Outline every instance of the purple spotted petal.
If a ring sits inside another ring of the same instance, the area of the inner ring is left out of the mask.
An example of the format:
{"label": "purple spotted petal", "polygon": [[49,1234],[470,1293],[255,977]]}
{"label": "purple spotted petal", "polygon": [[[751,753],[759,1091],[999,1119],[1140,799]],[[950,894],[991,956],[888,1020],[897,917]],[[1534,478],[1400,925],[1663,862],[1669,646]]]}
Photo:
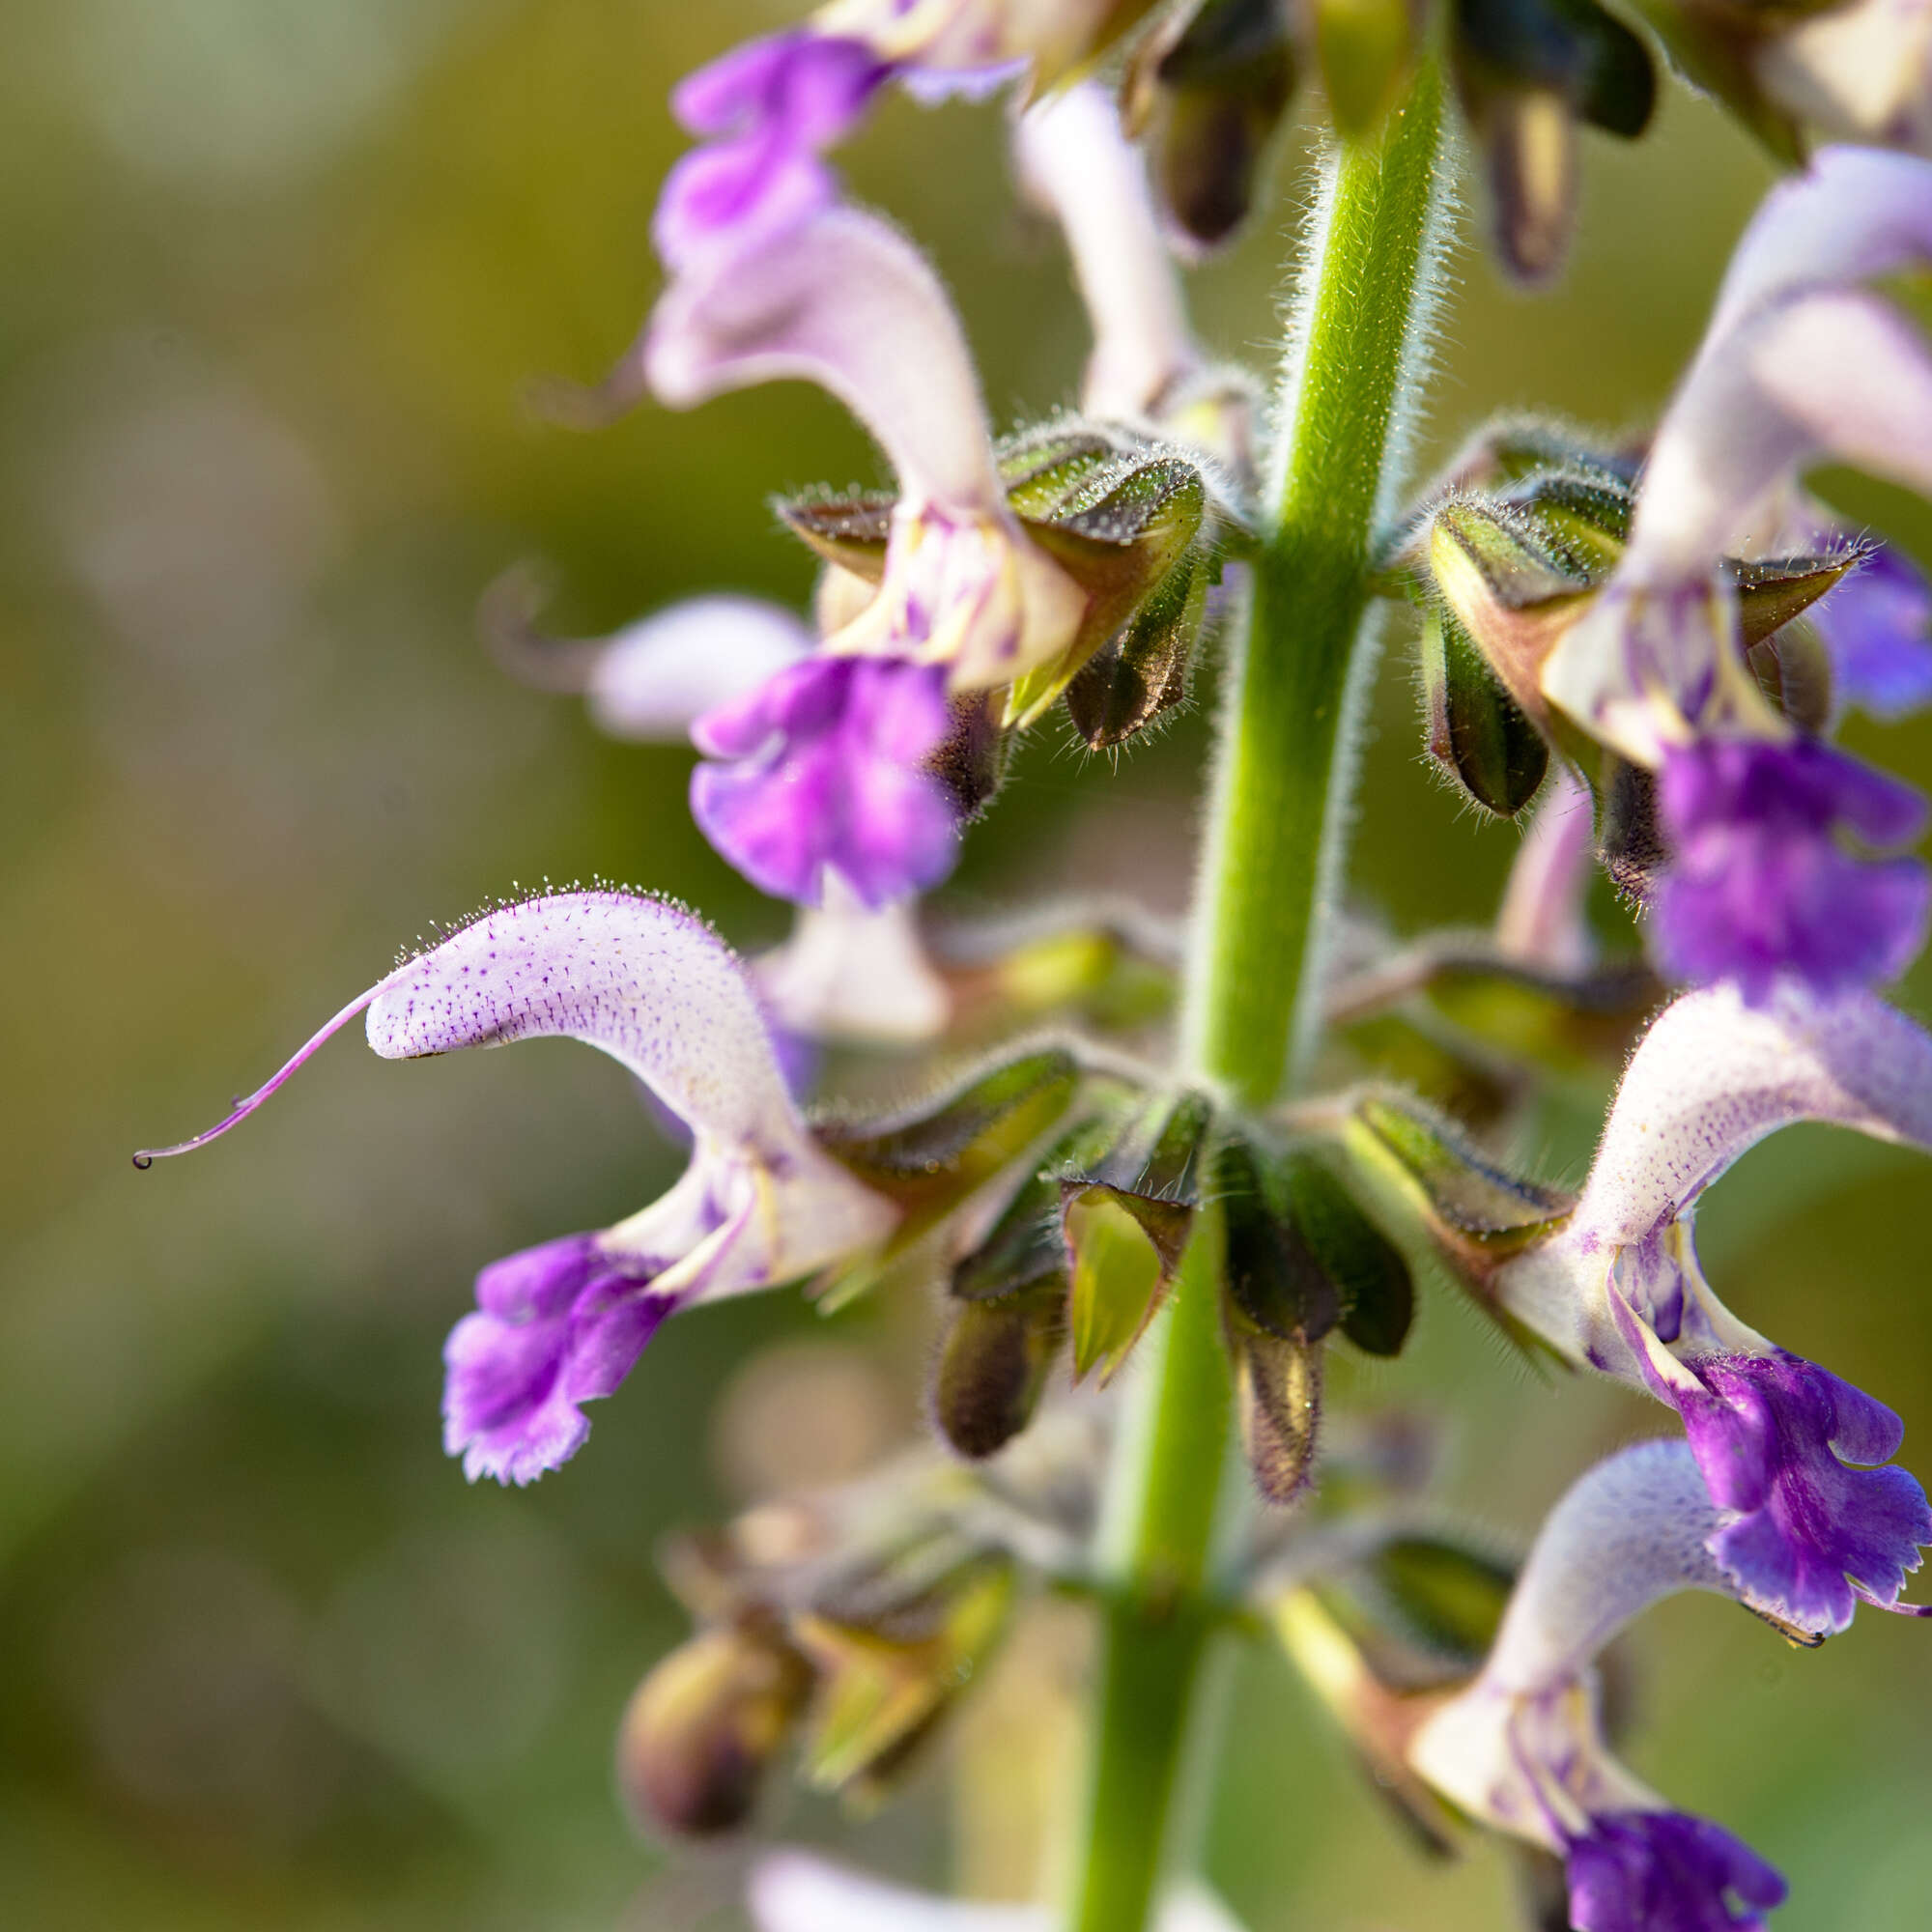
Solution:
{"label": "purple spotted petal", "polygon": [[693,812],[714,845],[753,882],[768,893],[805,904],[819,904],[828,866],[842,875],[865,905],[876,907],[934,885],[952,868],[958,839],[954,812],[938,783],[919,764],[947,735],[944,666],[916,666],[894,660],[819,656],[783,670],[747,697],[707,714],[693,726],[698,749],[724,762],[699,765],[691,781]]}
{"label": "purple spotted petal", "polygon": [[650,1294],[648,1278],[615,1270],[591,1234],[567,1236],[506,1258],[481,1270],[476,1285],[478,1311],[459,1321],[445,1345],[446,1377],[443,1403],[446,1451],[462,1457],[470,1481],[486,1474],[502,1483],[526,1484],[571,1458],[589,1433],[581,1404],[614,1393],[677,1298]]}
{"label": "purple spotted petal", "polygon": [[1932,1542],[1932,1511],[1917,1479],[1889,1463],[1903,1438],[1899,1417],[1872,1398],[1815,1365],[1781,1351],[1771,1356],[1703,1355],[1686,1362],[1707,1393],[1670,1389],[1715,1503],[1735,1517],[1708,1540],[1712,1555],[1753,1600],[1803,1628],[1840,1631],[1852,1621],[1856,1597],[1893,1608],[1909,1573],[1919,1567],[1921,1547]]}
{"label": "purple spotted petal", "polygon": [[1761,1002],[1780,976],[1789,975],[1825,996],[1896,978],[1924,943],[1932,881],[1916,859],[1864,860],[1844,849],[1841,828],[1875,845],[1896,845],[1916,837],[1924,824],[1925,803],[1918,793],[1828,746],[1807,739],[1782,746],[1751,741],[1705,740],[1666,756],[1659,795],[1674,859],[1654,898],[1656,947],[1662,967],[1671,979],[1696,983],[1734,980],[1748,1001]]}
{"label": "purple spotted petal", "polygon": [[1835,686],[1841,700],[1883,720],[1894,720],[1932,704],[1932,585],[1913,563],[1892,546],[1881,545],[1815,609],[1810,618],[1830,650]]}
{"label": "purple spotted petal", "polygon": [[1762,1932],[1763,1913],[1782,1903],[1787,1889],[1780,1875],[1741,1841],[1708,1821],[1676,1812],[1612,1812],[1593,1819],[1590,1834],[1572,1840],[1567,1849],[1571,1922],[1577,1932]]}
{"label": "purple spotted petal", "polygon": [[667,178],[654,223],[654,241],[668,265],[683,269],[712,250],[746,246],[807,219],[836,199],[838,185],[819,156],[854,126],[891,70],[861,42],[825,38],[801,29],[748,43],[687,77],[672,95],[673,111],[686,128],[709,141],[683,158]]}

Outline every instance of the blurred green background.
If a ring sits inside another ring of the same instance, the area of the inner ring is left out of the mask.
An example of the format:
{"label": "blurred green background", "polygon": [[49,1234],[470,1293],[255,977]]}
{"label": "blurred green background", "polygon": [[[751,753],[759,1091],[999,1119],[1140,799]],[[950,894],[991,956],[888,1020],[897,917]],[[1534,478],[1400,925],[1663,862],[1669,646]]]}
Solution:
{"label": "blurred green background", "polygon": [[[786,1296],[725,1304],[668,1330],[568,1469],[519,1494],[468,1487],[439,1447],[440,1345],[485,1260],[640,1205],[676,1168],[616,1067],[566,1047],[390,1066],[341,1041],[248,1129],[205,1155],[136,1177],[128,1151],[203,1126],[421,931],[522,882],[606,874],[687,895],[748,945],[784,926],[694,835],[683,804],[688,754],[600,743],[575,705],[510,686],[473,641],[478,589],[520,556],[552,566],[563,624],[599,630],[686,592],[724,584],[802,600],[810,571],[763,508],[773,489],[878,475],[863,438],[816,392],[768,389],[583,438],[533,426],[518,397],[534,375],[597,376],[638,327],[656,287],[647,216],[680,140],[664,107],[670,80],[781,10],[585,0],[21,0],[0,79],[0,577],[6,1109],[0,1362],[0,1916],[14,1928],[637,1928],[725,1923],[741,1853],[666,1859],[625,1826],[611,1793],[610,1738],[630,1686],[683,1628],[650,1567],[653,1539],[801,1469],[834,1471],[914,1431],[927,1308],[866,1304],[826,1324]],[[1810,1657],[1713,1599],[1674,1603],[1646,1622],[1638,1769],[1772,1855],[1795,1889],[1780,1928],[1919,1926],[1932,1886],[1932,1634],[1883,1615]],[[1741,137],[1677,88],[1634,149],[1590,141],[1579,249],[1560,289],[1531,300],[1506,291],[1475,245],[1458,255],[1423,462],[1497,406],[1539,403],[1612,425],[1653,412],[1696,336],[1726,250],[1767,176]],[[1932,1168],[1840,1136],[1804,1132],[1754,1154],[1705,1213],[1708,1269],[1742,1315],[1901,1408],[1922,1470],[1932,1439],[1932,1305],[1921,1293]],[[1411,1855],[1281,1668],[1242,1664],[1210,1868],[1256,1932],[1488,1928],[1503,1923],[1504,1870],[1487,1850],[1445,1871]],[[1056,238],[1013,209],[994,110],[890,102],[843,158],[853,185],[925,242],[959,296],[996,415],[1010,422],[1069,400],[1085,342]],[[1182,905],[1204,734],[1196,717],[1114,771],[1042,734],[947,895],[955,909],[1009,906],[1061,885],[1128,884],[1166,910]],[[1453,1493],[1484,1524],[1520,1535],[1588,1460],[1662,1419],[1616,1391],[1528,1382],[1447,1302],[1429,1304],[1412,1352],[1367,1393],[1420,1400],[1451,1427]],[[1421,769],[1406,661],[1387,663],[1352,877],[1398,924],[1486,917],[1515,836],[1475,826]],[[1308,184],[1303,148],[1285,157],[1278,211],[1194,289],[1201,329],[1218,351],[1268,361],[1283,246]],[[945,1872],[950,1801],[942,1765],[871,1823],[783,1797],[769,1823],[914,1877]],[[1923,508],[1834,477],[1837,500],[1932,555]],[[1851,736],[1921,782],[1932,779],[1932,724]],[[1573,1176],[1587,1129],[1547,1150]],[[1932,1009],[1923,968],[1902,997]]]}

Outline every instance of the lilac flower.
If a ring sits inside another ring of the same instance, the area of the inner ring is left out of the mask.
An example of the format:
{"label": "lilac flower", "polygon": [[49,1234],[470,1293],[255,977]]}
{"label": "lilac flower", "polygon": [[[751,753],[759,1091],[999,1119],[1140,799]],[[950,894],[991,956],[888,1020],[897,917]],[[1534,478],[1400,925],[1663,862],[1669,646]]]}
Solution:
{"label": "lilac flower", "polygon": [[802,221],[837,201],[838,185],[819,156],[855,127],[893,68],[863,42],[803,28],[750,42],[687,76],[672,95],[672,111],[689,132],[710,138],[672,168],[661,195],[652,232],[660,255],[675,270],[691,270],[721,250],[753,248],[785,227]]}
{"label": "lilac flower", "polygon": [[1788,744],[1713,738],[1665,753],[1658,800],[1674,857],[1651,905],[1660,965],[1667,977],[1692,984],[1732,980],[1749,1001],[1765,999],[1781,975],[1792,975],[1824,996],[1897,978],[1924,944],[1932,878],[1916,859],[1865,862],[1845,849],[1845,832],[1875,847],[1895,847],[1916,838],[1925,827],[1926,803],[1916,791],[1820,742],[1802,738]]}
{"label": "lilac flower", "polygon": [[1651,1441],[1610,1458],[1575,1484],[1548,1518],[1517,1584],[1492,1652],[1477,1679],[1426,1721],[1409,1747],[1410,1763],[1436,1789],[1477,1819],[1562,1857],[1568,1869],[1570,1922],[1583,1932],[1754,1932],[1786,1893],[1778,1873],[1714,1823],[1672,1811],[1609,1754],[1601,1732],[1593,1660],[1616,1633],[1650,1605],[1683,1589],[1708,1590],[1777,1613],[1720,1570],[1709,1551],[1719,1520],[1692,1457],[1682,1444]]}
{"label": "lilac flower", "polygon": [[1932,161],[1857,149],[1823,149],[1805,173],[1770,192],[1735,253],[1703,343],[1660,425],[1640,485],[1629,546],[1608,583],[1545,664],[1542,685],[1551,700],[1598,737],[1644,764],[1701,730],[1773,738],[1783,734],[1741,660],[1732,596],[1717,572],[1720,557],[1747,553],[1776,522],[1778,502],[1802,469],[1838,459],[1932,494],[1932,355],[1896,309],[1858,285],[1932,258]]}
{"label": "lilac flower", "polygon": [[1091,83],[1073,86],[1031,108],[1014,122],[1014,159],[1024,189],[1064,230],[1094,337],[1079,400],[1084,414],[1143,424],[1213,457],[1238,486],[1250,484],[1254,470],[1257,402],[1245,379],[1236,372],[1209,368],[1188,324],[1179,274],[1163,239],[1140,152],[1123,137],[1116,105],[1104,90]]}
{"label": "lilac flower", "polygon": [[1896,720],[1932,703],[1932,582],[1894,546],[1880,543],[1808,615],[1831,654],[1834,693],[1841,703],[1855,705],[1880,720]]}
{"label": "lilac flower", "polygon": [[589,1431],[581,1405],[615,1391],[663,1320],[688,1305],[781,1284],[873,1246],[891,1231],[896,1211],[820,1151],[787,1094],[759,1001],[741,963],[698,919],[668,902],[612,890],[526,899],[488,914],[400,967],[335,1016],[270,1081],[205,1135],[136,1158],[138,1164],[203,1145],[256,1110],[337,1030],[366,1009],[369,1044],[384,1058],[415,1058],[540,1036],[577,1038],[615,1058],[695,1132],[691,1165],[663,1198],[614,1227],[548,1242],[491,1264],[477,1278],[477,1311],[457,1324],[446,1348],[445,1444],[469,1475],[525,1484],[572,1457]]}
{"label": "lilac flower", "polygon": [[935,883],[950,867],[954,843],[951,815],[935,783],[917,768],[946,733],[946,693],[998,687],[1068,649],[1086,613],[1087,595],[1023,530],[1006,503],[977,379],[955,317],[924,259],[884,222],[850,209],[831,209],[713,274],[680,279],[663,298],[649,330],[644,363],[662,400],[685,408],[732,387],[791,376],[816,381],[846,403],[878,439],[896,469],[899,491],[878,590],[826,639],[818,657],[779,674],[760,692],[697,721],[699,747],[729,763],[694,781],[694,804],[708,837],[765,890],[816,904],[826,867],[838,868],[866,903],[875,906]]}
{"label": "lilac flower", "polygon": [[[758,1932],[1050,1932],[1056,1918],[1045,1907],[958,1902],[906,1889],[838,1866],[802,1850],[783,1849],[765,1855],[753,1869],[749,1888],[752,1918]],[[1223,1903],[1197,1883],[1179,1889],[1162,1905],[1153,1932],[1241,1932]]]}
{"label": "lilac flower", "polygon": [[1632,1057],[1577,1208],[1559,1232],[1498,1268],[1492,1288],[1501,1309],[1567,1358],[1626,1381],[1677,1408],[1722,1521],[1709,1548],[1727,1577],[1781,1618],[1809,1630],[1837,1631],[1850,1623],[1857,1599],[1891,1609],[1932,1533],[1932,1512],[1917,1480],[1887,1464],[1901,1441],[1898,1418],[1868,1396],[1776,1346],[1732,1315],[1702,1277],[1691,1236],[1695,1198],[1760,1138],[1795,1121],[1835,1122],[1881,1139],[1932,1148],[1932,1036],[1867,993],[1823,1003],[1786,989],[1755,1008],[1728,989],[1688,994],[1662,1013]]}

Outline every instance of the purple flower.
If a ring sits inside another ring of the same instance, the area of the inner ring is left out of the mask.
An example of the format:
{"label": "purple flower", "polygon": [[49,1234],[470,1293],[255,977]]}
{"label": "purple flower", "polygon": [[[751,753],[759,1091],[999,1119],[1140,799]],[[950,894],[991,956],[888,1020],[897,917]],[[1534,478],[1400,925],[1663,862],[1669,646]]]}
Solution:
{"label": "purple flower", "polygon": [[1592,1832],[1566,1846],[1572,1925],[1579,1932],[1761,1932],[1764,1912],[1783,1903],[1787,1889],[1779,1873],[1740,1841],[1707,1820],[1666,1811],[1618,1813],[1594,1821]]}
{"label": "purple flower", "polygon": [[675,164],[663,189],[654,224],[654,242],[667,264],[682,272],[717,250],[752,247],[835,202],[838,185],[819,156],[854,127],[893,69],[862,42],[801,29],[750,42],[689,75],[672,94],[672,110],[688,130],[709,140]]}
{"label": "purple flower", "polygon": [[[1428,1718],[1409,1745],[1409,1761],[1424,1778],[1467,1814],[1562,1857],[1567,1864],[1572,1924],[1584,1932],[1745,1932],[1784,1898],[1784,1882],[1771,1866],[1715,1824],[1672,1811],[1610,1754],[1602,1735],[1594,1660],[1616,1634],[1650,1605],[1678,1591],[1708,1590],[1776,1616],[1775,1607],[1720,1570],[1710,1551],[1722,1520],[1687,1444],[1658,1441],[1640,1444],[1602,1463],[1576,1483],[1547,1518],[1515,1587],[1493,1648],[1476,1680]],[[1816,1635],[1816,1625],[1798,1623],[1800,1636]]]}
{"label": "purple flower", "polygon": [[1749,740],[1705,740],[1666,754],[1659,801],[1674,858],[1653,900],[1656,944],[1662,969],[1674,980],[1695,983],[1733,980],[1750,1002],[1762,1001],[1780,976],[1790,975],[1823,996],[1896,978],[1923,945],[1932,880],[1914,859],[1864,860],[1840,842],[1846,831],[1873,846],[1895,846],[1918,837],[1925,822],[1925,801],[1912,789],[1814,739],[1781,745]]}
{"label": "purple flower", "polygon": [[706,713],[693,726],[694,740],[708,756],[730,762],[700,765],[692,777],[692,810],[709,839],[760,890],[805,904],[820,904],[827,867],[836,869],[867,907],[876,907],[934,885],[952,869],[957,844],[957,825],[942,786],[919,765],[943,741],[948,725],[944,668],[886,659],[818,655],[780,672],[744,698]]}
{"label": "purple flower", "polygon": [[611,890],[530,898],[488,913],[393,972],[337,1014],[273,1078],[205,1135],[135,1157],[140,1166],[213,1140],[261,1106],[332,1034],[366,1009],[369,1045],[384,1058],[412,1059],[538,1037],[575,1037],[615,1059],[694,1132],[691,1162],[677,1182],[656,1202],[609,1229],[550,1242],[493,1264],[476,1278],[477,1312],[458,1323],[446,1347],[445,1444],[469,1474],[524,1484],[573,1456],[589,1430],[581,1405],[614,1393],[664,1319],[685,1305],[780,1285],[872,1248],[893,1229],[897,1212],[820,1151],[788,1094],[760,998],[741,962],[697,918],[665,901]]}
{"label": "purple flower", "polygon": [[1857,1598],[1891,1609],[1932,1529],[1921,1486],[1886,1463],[1899,1449],[1900,1425],[1889,1409],[1830,1374],[1782,1350],[1726,1308],[1702,1275],[1691,1236],[1695,1200],[1752,1144],[1797,1121],[1836,1122],[1879,1138],[1932,1148],[1932,1036],[1868,993],[1821,1002],[1786,984],[1757,1007],[1729,987],[1685,995],[1652,1024],[1624,1075],[1581,1197],[1561,1230],[1496,1269],[1492,1290],[1501,1310],[1563,1355],[1652,1395],[1679,1411],[1718,1515],[1709,1550],[1730,1583],[1789,1623],[1830,1633],[1849,1624]]}
{"label": "purple flower", "polygon": [[1894,721],[1932,703],[1932,585],[1912,561],[1890,544],[1881,544],[1813,610],[1809,617],[1831,653],[1835,693],[1842,703],[1855,705],[1878,719]]}
{"label": "purple flower", "polygon": [[493,1263],[476,1277],[478,1311],[458,1322],[444,1349],[447,1373],[443,1401],[446,1449],[463,1457],[467,1475],[523,1484],[569,1460],[589,1433],[581,1404],[614,1393],[664,1319],[676,1307],[675,1299],[650,1293],[650,1275],[621,1271],[603,1256],[593,1234],[566,1236]]}
{"label": "purple flower", "polygon": [[1779,1350],[1766,1355],[1705,1355],[1684,1359],[1702,1390],[1678,1387],[1670,1393],[1714,1500],[1728,1518],[1709,1548],[1729,1577],[1786,1620],[1809,1629],[1841,1630],[1853,1620],[1854,1596],[1884,1609],[1906,1609],[1896,1600],[1932,1538],[1932,1511],[1917,1479],[1888,1464],[1900,1447],[1904,1429],[1895,1412],[1829,1372]]}

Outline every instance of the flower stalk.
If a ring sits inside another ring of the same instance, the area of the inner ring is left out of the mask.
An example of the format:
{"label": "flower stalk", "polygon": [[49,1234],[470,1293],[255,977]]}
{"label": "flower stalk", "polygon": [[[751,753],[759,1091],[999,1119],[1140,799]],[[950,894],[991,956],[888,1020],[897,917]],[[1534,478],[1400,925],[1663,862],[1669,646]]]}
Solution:
{"label": "flower stalk", "polygon": [[[1263,1107],[1297,1079],[1317,1035],[1323,916],[1334,895],[1351,807],[1359,722],[1378,643],[1370,599],[1374,537],[1392,505],[1408,407],[1423,371],[1447,210],[1440,75],[1427,62],[1377,138],[1344,147],[1326,167],[1282,374],[1277,445],[1251,587],[1227,666],[1183,1015],[1183,1056],[1190,1071],[1244,1106]],[[1103,1550],[1116,1585],[1097,1679],[1089,1788],[1066,1920],[1071,1932],[1140,1932],[1164,1880],[1192,1851],[1176,1842],[1194,1807],[1179,1793],[1183,1758],[1209,1764],[1213,1753],[1188,1746],[1201,1715],[1209,1589],[1230,1438],[1230,1390],[1218,1329],[1219,1216],[1203,1212],[1168,1315],[1143,1350],[1110,1479]]]}

